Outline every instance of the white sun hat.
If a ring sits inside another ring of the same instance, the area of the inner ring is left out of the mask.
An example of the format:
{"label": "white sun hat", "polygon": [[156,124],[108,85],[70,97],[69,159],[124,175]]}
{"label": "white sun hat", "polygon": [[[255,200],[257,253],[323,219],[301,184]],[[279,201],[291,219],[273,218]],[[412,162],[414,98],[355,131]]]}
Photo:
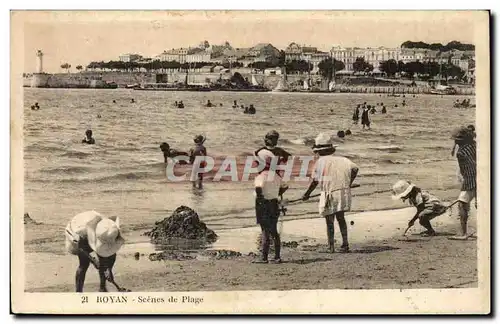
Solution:
{"label": "white sun hat", "polygon": [[317,153],[324,150],[328,150],[337,147],[337,145],[333,145],[331,141],[331,136],[328,135],[324,133],[320,133],[315,139],[315,143],[313,147],[313,152]]}
{"label": "white sun hat", "polygon": [[410,191],[416,186],[410,182],[406,180],[400,180],[394,184],[392,188],[392,199],[396,200],[404,197],[408,195]]}
{"label": "white sun hat", "polygon": [[95,219],[87,224],[87,233],[89,245],[96,254],[102,257],[108,257],[116,254],[123,244],[124,240],[121,235],[119,224],[119,218],[108,218],[96,217]]}

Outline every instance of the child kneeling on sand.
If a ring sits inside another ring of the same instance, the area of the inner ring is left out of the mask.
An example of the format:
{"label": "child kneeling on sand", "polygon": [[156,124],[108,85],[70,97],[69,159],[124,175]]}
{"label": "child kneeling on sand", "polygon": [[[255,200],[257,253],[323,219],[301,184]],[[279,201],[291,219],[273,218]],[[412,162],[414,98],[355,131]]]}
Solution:
{"label": "child kneeling on sand", "polygon": [[400,180],[392,187],[392,197],[394,200],[401,199],[404,201],[409,200],[410,205],[416,207],[417,211],[414,217],[409,222],[407,227],[412,227],[417,218],[421,226],[422,226],[427,230],[421,233],[424,236],[434,236],[436,233],[432,227],[430,221],[434,218],[441,215],[446,211],[447,207],[436,197],[410,183],[409,181],[404,180]]}

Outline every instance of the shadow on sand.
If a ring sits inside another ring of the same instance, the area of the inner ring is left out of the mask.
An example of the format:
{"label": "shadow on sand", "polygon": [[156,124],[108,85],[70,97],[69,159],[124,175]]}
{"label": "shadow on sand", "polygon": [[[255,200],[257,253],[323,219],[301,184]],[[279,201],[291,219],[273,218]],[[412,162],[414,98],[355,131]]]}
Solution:
{"label": "shadow on sand", "polygon": [[310,259],[292,260],[288,261],[284,261],[281,263],[299,264],[308,264],[318,262],[332,261],[334,259],[328,258],[312,258]]}
{"label": "shadow on sand", "polygon": [[400,249],[395,247],[389,246],[364,246],[363,248],[357,249],[352,250],[351,253],[363,253],[365,254],[374,253],[393,250],[397,250]]}

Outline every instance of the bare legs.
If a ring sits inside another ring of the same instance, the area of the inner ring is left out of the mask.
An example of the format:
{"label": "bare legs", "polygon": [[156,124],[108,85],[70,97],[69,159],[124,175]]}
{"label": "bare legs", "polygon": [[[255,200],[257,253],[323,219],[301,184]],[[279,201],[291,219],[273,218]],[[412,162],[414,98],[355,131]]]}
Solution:
{"label": "bare legs", "polygon": [[467,225],[470,208],[470,203],[466,203],[461,201],[458,204],[459,215],[460,219],[460,235],[466,237],[467,235]]}
{"label": "bare legs", "polygon": [[[116,260],[116,254],[105,258],[99,256],[98,269],[100,280],[100,292],[107,292],[106,283],[107,278],[114,282],[114,277],[112,271],[112,269]],[[79,260],[79,265],[76,272],[75,281],[75,286],[76,292],[83,292],[83,288],[87,271],[89,267],[90,263],[89,254],[83,252],[79,252],[78,256]]]}
{"label": "bare legs", "polygon": [[342,243],[340,251],[343,252],[348,252],[349,248],[348,240],[347,225],[345,220],[345,216],[344,211],[329,215],[325,217],[327,228],[327,232],[329,251],[334,254],[334,223],[335,217],[339,225],[340,230],[342,238]]}
{"label": "bare legs", "polygon": [[113,274],[112,269],[116,260],[116,254],[113,255],[105,258],[101,257],[99,257],[99,267],[100,287],[99,291],[102,292],[107,292],[106,284],[106,280],[107,278],[112,282],[114,282],[114,278]]}
{"label": "bare legs", "polygon": [[76,292],[83,292],[83,288],[87,270],[88,270],[90,263],[90,261],[86,255],[80,252],[78,255],[79,261],[79,265],[76,272],[75,280],[75,284]]}

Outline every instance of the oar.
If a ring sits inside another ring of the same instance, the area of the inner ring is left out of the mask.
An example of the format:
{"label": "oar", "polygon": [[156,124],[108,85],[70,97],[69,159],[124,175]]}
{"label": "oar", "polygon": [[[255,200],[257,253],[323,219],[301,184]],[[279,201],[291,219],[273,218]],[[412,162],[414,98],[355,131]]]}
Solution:
{"label": "oar", "polygon": [[[288,204],[293,203],[300,201],[302,201],[302,198],[298,198],[298,199],[291,200],[287,202]],[[360,184],[352,184],[350,188],[355,188],[360,187]],[[311,196],[308,198],[313,198],[318,197],[322,194],[316,194]],[[334,192],[345,189],[347,188],[345,188],[341,188],[331,191]]]}
{"label": "oar", "polygon": [[[78,250],[81,253],[86,256],[96,269],[99,270],[99,266],[98,263],[93,256],[89,255],[91,254],[79,247]],[[121,287],[113,280],[115,279],[110,278],[109,274],[106,273],[105,277],[109,282],[115,286],[118,291],[123,292],[131,292],[131,290],[126,288]],[[66,231],[73,239],[73,242],[77,244],[78,244],[78,242],[74,237],[73,233],[71,233],[67,228]]]}

